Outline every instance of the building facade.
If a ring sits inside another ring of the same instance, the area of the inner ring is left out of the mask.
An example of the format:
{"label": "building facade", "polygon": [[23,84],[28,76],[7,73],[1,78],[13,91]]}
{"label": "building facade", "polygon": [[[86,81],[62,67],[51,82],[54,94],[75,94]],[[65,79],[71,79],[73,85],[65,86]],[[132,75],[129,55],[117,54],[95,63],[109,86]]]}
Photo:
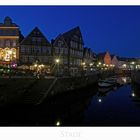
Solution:
{"label": "building facade", "polygon": [[119,66],[119,61],[117,57],[118,56],[113,55],[112,58],[111,62],[117,69]]}
{"label": "building facade", "polygon": [[47,39],[40,30],[40,29],[36,27],[28,34],[30,35],[26,35],[28,36],[24,38],[20,44],[20,64],[23,65],[27,65],[31,66],[35,64],[36,63],[40,65],[42,64],[42,65],[46,66],[46,67],[49,71],[50,67],[50,66],[52,62],[52,54],[51,45]]}
{"label": "building facade", "polygon": [[108,51],[105,53],[104,60],[104,64],[109,65],[113,64],[112,63],[111,60],[111,56],[109,52]]}
{"label": "building facade", "polygon": [[54,39],[56,40],[52,40],[52,52],[53,58],[52,56],[53,60],[53,65],[52,70],[56,73],[59,67],[59,74],[62,75],[60,74],[67,75],[69,73],[68,64],[69,56],[68,54],[69,48],[63,36],[61,34],[59,35]]}
{"label": "building facade", "polygon": [[83,57],[83,61],[82,66],[83,64],[83,70],[87,71],[87,73],[89,73],[93,71],[95,67],[96,56],[95,53],[90,49],[92,48],[86,48],[88,47],[84,48]]}
{"label": "building facade", "polygon": [[69,74],[73,76],[77,76],[81,72],[82,68],[81,64],[82,64],[83,57],[84,43],[82,35],[79,27],[77,27],[70,30],[71,31],[66,32],[63,34],[61,35],[65,38],[64,39],[68,46],[68,64]]}
{"label": "building facade", "polygon": [[19,49],[20,33],[19,26],[12,22],[12,19],[9,17],[5,17],[4,22],[5,23],[0,23],[0,64],[5,65],[9,65],[10,63],[10,65],[14,64],[14,65],[18,63],[19,59]]}
{"label": "building facade", "polygon": [[59,73],[63,75],[67,75],[76,76],[80,75],[83,69],[83,62],[85,62],[88,66],[92,63],[94,59],[94,55],[91,49],[89,48],[85,48],[84,50],[84,43],[81,31],[79,27],[76,27],[64,33],[59,35],[50,43],[48,40],[38,27],[36,27],[25,37],[21,34],[19,26],[12,22],[12,20],[10,17],[6,17],[3,23],[0,23],[0,65],[5,65],[14,64],[18,65],[19,68],[36,69],[40,66],[44,67],[45,69],[51,73],[55,72],[59,70]]}

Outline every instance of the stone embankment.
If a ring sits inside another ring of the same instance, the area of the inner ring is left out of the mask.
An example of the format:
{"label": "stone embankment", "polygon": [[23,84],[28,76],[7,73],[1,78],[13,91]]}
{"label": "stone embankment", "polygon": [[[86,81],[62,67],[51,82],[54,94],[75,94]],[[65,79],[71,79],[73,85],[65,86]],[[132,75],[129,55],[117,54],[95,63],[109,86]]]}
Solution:
{"label": "stone embankment", "polygon": [[4,78],[0,78],[0,106],[6,105],[9,104],[38,104],[42,103],[47,96],[51,96],[72,90],[78,89],[91,85],[95,86],[93,85],[98,82],[98,78],[97,74],[91,76],[75,77],[70,77],[72,78],[67,77],[63,78],[55,77],[42,79],[26,78],[14,78],[8,79]]}

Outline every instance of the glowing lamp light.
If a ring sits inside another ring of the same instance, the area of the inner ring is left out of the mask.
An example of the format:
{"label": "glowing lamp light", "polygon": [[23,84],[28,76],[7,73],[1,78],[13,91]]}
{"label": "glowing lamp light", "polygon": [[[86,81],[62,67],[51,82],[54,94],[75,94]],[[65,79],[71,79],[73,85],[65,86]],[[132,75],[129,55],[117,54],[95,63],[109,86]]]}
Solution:
{"label": "glowing lamp light", "polygon": [[125,84],[127,81],[126,77],[125,76],[123,79],[122,77],[122,80]]}
{"label": "glowing lamp light", "polygon": [[41,65],[39,65],[39,68],[41,68]]}
{"label": "glowing lamp light", "polygon": [[34,64],[34,67],[37,67],[37,64]]}
{"label": "glowing lamp light", "polygon": [[136,94],[132,93],[132,97],[135,97],[135,95]]}
{"label": "glowing lamp light", "polygon": [[42,67],[44,67],[43,63],[41,66]]}
{"label": "glowing lamp light", "polygon": [[126,64],[123,64],[123,67],[126,68]]}
{"label": "glowing lamp light", "polygon": [[93,66],[93,63],[90,63],[90,66]]}
{"label": "glowing lamp light", "polygon": [[97,63],[100,65],[101,65],[101,62]]}
{"label": "glowing lamp light", "polygon": [[98,99],[98,102],[102,102],[102,100],[100,99]]}
{"label": "glowing lamp light", "polygon": [[60,121],[57,121],[56,124],[56,126],[60,126]]}
{"label": "glowing lamp light", "polygon": [[82,65],[85,65],[85,62],[83,62]]}
{"label": "glowing lamp light", "polygon": [[58,59],[55,60],[57,64],[58,63],[61,61]]}
{"label": "glowing lamp light", "polygon": [[135,64],[134,60],[132,63],[131,61],[131,64]]}

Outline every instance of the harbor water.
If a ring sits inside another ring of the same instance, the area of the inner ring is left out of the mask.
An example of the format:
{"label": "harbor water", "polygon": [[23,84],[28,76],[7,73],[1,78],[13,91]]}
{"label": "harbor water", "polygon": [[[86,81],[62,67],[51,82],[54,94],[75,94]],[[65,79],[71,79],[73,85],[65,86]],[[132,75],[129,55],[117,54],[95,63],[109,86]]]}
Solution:
{"label": "harbor water", "polygon": [[24,106],[16,105],[5,107],[1,107],[0,110],[1,115],[0,116],[0,126],[140,126],[140,93],[139,86],[132,84],[129,77],[120,77],[119,79],[122,85],[123,86],[117,86],[109,88],[100,88],[97,86],[92,86],[78,90],[74,91],[70,91],[66,93],[52,97],[47,98],[41,105],[29,107],[30,106]]}

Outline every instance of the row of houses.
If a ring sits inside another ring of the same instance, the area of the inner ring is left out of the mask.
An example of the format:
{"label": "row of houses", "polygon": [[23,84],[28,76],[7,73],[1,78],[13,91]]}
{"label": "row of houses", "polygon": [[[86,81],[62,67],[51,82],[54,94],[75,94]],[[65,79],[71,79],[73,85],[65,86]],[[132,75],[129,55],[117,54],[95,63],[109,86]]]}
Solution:
{"label": "row of houses", "polygon": [[119,69],[131,70],[134,69],[139,69],[140,67],[139,59],[135,58],[120,57],[120,56],[110,54],[108,50],[107,52],[100,53],[97,55],[97,59],[99,63],[100,61],[101,63],[106,65],[108,66],[112,66]]}
{"label": "row of houses", "polygon": [[11,64],[15,65],[15,64],[23,68],[38,69],[42,67],[42,68],[48,72],[52,73],[59,69],[59,73],[74,75],[78,74],[82,69],[83,68],[82,64],[86,62],[87,65],[90,65],[94,60],[95,62],[95,54],[90,48],[86,48],[84,44],[84,42],[81,31],[79,27],[76,27],[64,33],[60,34],[50,42],[47,38],[41,31],[38,27],[35,27],[24,39],[24,37],[21,33],[20,28],[17,24],[13,23],[12,19],[9,17],[5,17],[4,22],[0,24],[0,65],[7,65]]}

